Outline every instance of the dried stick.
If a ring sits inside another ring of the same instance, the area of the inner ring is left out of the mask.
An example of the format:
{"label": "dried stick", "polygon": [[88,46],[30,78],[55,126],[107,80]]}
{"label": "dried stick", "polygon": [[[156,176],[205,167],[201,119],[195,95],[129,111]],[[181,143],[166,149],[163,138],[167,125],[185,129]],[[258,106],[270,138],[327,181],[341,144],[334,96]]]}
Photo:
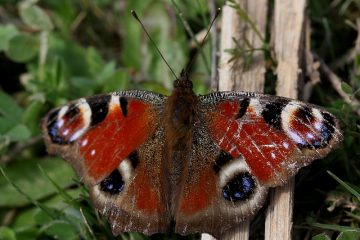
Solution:
{"label": "dried stick", "polygon": [[[211,89],[216,90],[218,89],[218,72],[217,68],[218,64],[218,37],[218,32],[217,25],[216,22],[211,30],[211,47],[212,51],[211,56],[211,78],[210,76]],[[215,0],[211,0],[210,2],[209,0],[209,6],[211,15],[211,19],[214,19],[217,9]]]}
{"label": "dried stick", "polygon": [[[242,21],[235,9],[227,5],[223,7],[222,20],[221,44],[219,74],[219,91],[236,90],[238,91],[243,90],[249,91],[262,92],[263,90],[265,79],[265,64],[263,52],[256,51],[252,56],[253,60],[249,68],[245,68],[243,59],[240,59],[230,62],[233,57],[231,53],[226,52],[227,49],[232,49],[237,47],[234,38],[240,44],[246,41],[251,44],[252,48],[256,49],[260,48],[264,44],[257,34],[259,33],[265,36],[266,21],[267,5],[267,1],[257,0],[235,0],[247,13],[255,25],[257,33],[246,22]],[[222,239],[232,239],[247,240],[249,237],[249,222],[247,221],[227,233]],[[212,239],[210,235],[203,234],[201,239]]]}
{"label": "dried stick", "polygon": [[350,96],[342,90],[341,83],[342,81],[327,65],[320,57],[316,56],[316,59],[320,61],[320,68],[323,74],[324,73],[325,74],[335,90],[336,90],[338,94],[342,97],[344,101],[354,108],[354,109],[359,116],[360,116],[360,101],[354,98],[350,98]]}
{"label": "dried stick", "polygon": [[[298,81],[300,72],[299,69],[299,63],[302,56],[301,51],[303,46],[304,22],[305,16],[306,0],[300,0],[296,1],[290,0],[275,0],[274,21],[274,48],[276,58],[278,63],[277,72],[278,77],[276,91],[278,95],[293,98],[297,98],[298,92]],[[289,183],[282,187],[274,189],[270,192],[270,204],[267,213],[265,225],[265,240],[276,240],[281,239],[286,240],[291,239],[293,203],[294,178]]]}

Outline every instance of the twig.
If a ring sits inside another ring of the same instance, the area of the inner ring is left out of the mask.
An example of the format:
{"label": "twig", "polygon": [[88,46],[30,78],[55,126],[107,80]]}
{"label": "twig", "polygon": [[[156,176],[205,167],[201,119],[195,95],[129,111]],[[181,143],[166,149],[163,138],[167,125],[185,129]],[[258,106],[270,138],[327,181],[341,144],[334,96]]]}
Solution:
{"label": "twig", "polygon": [[[276,90],[277,95],[294,98],[297,98],[297,92],[300,64],[304,42],[303,39],[305,18],[306,0],[300,0],[296,1],[288,0],[275,0],[274,21],[274,28],[272,32],[274,43],[274,51],[278,63],[277,68],[277,74],[278,76]],[[291,240],[292,228],[293,198],[294,188],[294,178],[291,178],[286,185],[273,189],[270,193],[270,202],[267,213],[265,224],[265,240],[276,240],[280,239],[287,240]]]}
{"label": "twig", "polygon": [[314,60],[314,57],[311,51],[311,26],[309,17],[307,16],[305,20],[305,31],[304,29],[305,35],[305,60],[304,67],[306,70],[306,74],[309,79],[309,81],[305,83],[305,84],[302,90],[302,94],[301,99],[305,101],[307,101],[310,99],[314,86],[318,84],[321,80],[320,79],[319,66],[320,66],[319,62]]}
{"label": "twig", "polygon": [[11,224],[16,215],[16,209],[12,209],[8,211],[8,213],[7,211],[3,217],[1,224],[1,226],[6,226]]}
{"label": "twig", "polygon": [[[237,10],[227,5],[223,7],[221,35],[221,44],[219,70],[219,90],[223,91],[228,90],[237,91],[241,90],[250,91],[262,92],[265,80],[265,64],[263,51],[257,51],[251,56],[257,61],[253,61],[249,68],[244,67],[245,62],[244,59],[236,59],[229,61],[235,57],[230,52],[225,50],[237,48],[236,42],[243,43],[247,41],[255,48],[259,48],[265,43],[259,37],[259,33],[265,36],[267,5],[267,1],[257,0],[236,0],[231,3],[238,6]],[[233,229],[222,236],[222,239],[230,239],[247,240],[249,237],[249,221],[244,221]],[[252,19],[251,24],[239,16],[238,8],[245,9],[247,16]],[[258,29],[257,33],[254,28]],[[210,239],[204,237],[202,239]]]}
{"label": "twig", "polygon": [[37,136],[31,139],[26,142],[22,143],[18,143],[7,155],[2,156],[0,162],[3,163],[7,163],[9,162],[20,153],[24,150],[31,147],[41,141],[42,137],[43,136]]}
{"label": "twig", "polygon": [[89,224],[85,216],[82,208],[80,208],[80,212],[86,226],[88,230],[92,237],[94,237],[94,239],[96,238],[94,233]]}
{"label": "twig", "polygon": [[[211,85],[211,89],[216,90],[218,90],[218,72],[217,68],[218,64],[218,33],[217,24],[215,23],[213,28],[212,28],[210,33],[211,35],[211,76],[210,81]],[[211,15],[211,19],[214,19],[217,10],[215,0],[210,0],[209,2],[209,6]]]}
{"label": "twig", "polygon": [[360,116],[360,101],[354,98],[352,100],[349,95],[342,90],[341,84],[342,80],[330,69],[324,61],[324,60],[319,57],[320,56],[315,55],[316,57],[320,62],[320,67],[321,71],[325,74],[335,90],[343,99],[344,101],[353,107],[356,113]]}

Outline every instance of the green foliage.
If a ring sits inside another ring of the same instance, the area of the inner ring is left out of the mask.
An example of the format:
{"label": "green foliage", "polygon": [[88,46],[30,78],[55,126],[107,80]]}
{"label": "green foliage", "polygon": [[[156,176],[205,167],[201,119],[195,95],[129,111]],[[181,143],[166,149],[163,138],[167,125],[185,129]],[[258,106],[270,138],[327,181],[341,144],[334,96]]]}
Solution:
{"label": "green foliage", "polygon": [[[132,89],[146,89],[165,94],[171,90],[174,77],[130,13],[130,9],[135,9],[166,59],[177,75],[185,67],[190,55],[189,43],[197,32],[207,28],[209,12],[206,1],[160,1],[150,0],[118,1],[102,0],[83,1],[25,0],[21,1],[3,0],[0,13],[0,71],[5,72],[12,70],[11,74],[3,74],[0,83],[0,166],[4,174],[0,174],[0,239],[114,239],[106,221],[100,217],[90,204],[87,191],[81,184],[74,181],[75,175],[67,163],[61,159],[47,156],[41,140],[39,125],[44,114],[52,108],[81,97],[112,91]],[[300,239],[307,235],[315,240],[340,239],[358,239],[360,226],[359,193],[360,172],[359,168],[360,144],[359,116],[355,113],[359,108],[346,104],[326,83],[326,76],[322,76],[322,84],[315,88],[312,101],[327,108],[339,117],[344,135],[343,145],[325,159],[314,163],[310,169],[306,169],[299,176],[295,202],[295,226],[302,225],[308,228],[295,228],[295,233]],[[309,1],[309,9],[312,25],[312,50],[322,57],[342,79],[342,89],[353,100],[359,99],[360,79],[360,53],[344,61],[342,55],[352,51],[357,31],[355,22],[360,13],[358,1],[347,0],[337,1],[330,5],[327,0]],[[232,7],[236,9],[240,17],[263,41],[263,46],[256,50],[248,40],[242,45],[235,41],[237,48],[229,50],[235,58],[242,58],[247,68],[251,66],[254,53],[259,50],[266,54],[270,74],[276,64],[271,57],[268,36],[261,36],[255,24],[245,11],[235,1],[230,1]],[[211,52],[210,44],[206,43],[195,62],[191,73],[195,91],[202,94],[208,92],[209,88],[205,83],[208,78]],[[139,233],[120,235],[124,239],[148,239]],[[177,239],[175,235],[162,235],[158,238]],[[335,173],[331,177],[326,173],[328,169]],[[218,6],[222,6],[223,1],[217,1]]]}
{"label": "green foliage", "polygon": [[[60,159],[51,158],[49,159],[35,160],[31,161],[17,162],[3,169],[11,180],[12,183],[16,185],[32,199],[37,200],[50,196],[56,193],[56,189],[52,183],[42,174],[38,167],[39,164],[43,169],[52,179],[56,179],[61,188],[65,188],[71,186],[73,183],[74,173],[68,164],[64,161]],[[0,207],[16,207],[25,206],[31,203],[28,198],[25,197],[21,194],[9,183],[0,175],[0,188],[3,195],[0,201]]]}
{"label": "green foliage", "polygon": [[47,31],[51,31],[54,27],[50,18],[46,13],[44,13],[46,12],[36,5],[33,4],[33,1],[25,1],[19,4],[19,13],[21,18],[24,23],[30,27],[35,30]]}

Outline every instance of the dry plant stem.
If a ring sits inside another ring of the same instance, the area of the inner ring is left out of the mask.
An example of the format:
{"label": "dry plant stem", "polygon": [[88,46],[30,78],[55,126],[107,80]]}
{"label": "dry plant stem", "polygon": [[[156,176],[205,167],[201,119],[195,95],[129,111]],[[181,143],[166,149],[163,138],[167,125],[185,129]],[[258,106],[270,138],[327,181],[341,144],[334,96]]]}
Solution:
{"label": "dry plant stem", "polygon": [[[248,24],[242,21],[236,11],[228,6],[223,7],[222,29],[221,38],[221,54],[219,70],[219,91],[226,91],[232,90],[239,91],[243,91],[262,92],[264,87],[265,77],[265,64],[263,52],[259,51],[254,52],[251,66],[247,69],[244,68],[242,59],[237,60],[230,62],[228,61],[234,56],[224,51],[237,47],[233,39],[234,38],[241,43],[245,39],[252,44],[253,48],[257,49],[262,47],[263,43],[258,37],[253,29],[250,28]],[[267,1],[259,0],[250,1],[237,0],[237,2],[247,13],[252,20],[256,24],[257,30],[265,36],[267,9]]]}
{"label": "dry plant stem", "polygon": [[7,212],[6,213],[3,218],[1,224],[1,226],[7,226],[11,224],[16,215],[16,211],[17,210],[13,209]]}
{"label": "dry plant stem", "polygon": [[[211,75],[210,79],[211,87],[214,91],[218,90],[218,72],[217,68],[218,64],[218,56],[217,52],[218,48],[218,31],[216,21],[213,26],[210,33],[211,35],[211,51],[212,49],[211,56]],[[214,19],[217,9],[215,0],[210,0],[209,2],[209,6],[211,14],[211,19]]]}
{"label": "dry plant stem", "polygon": [[27,141],[22,143],[18,143],[8,154],[4,155],[0,158],[0,163],[7,163],[11,161],[19,154],[26,149],[31,147],[36,144],[42,140],[42,136],[38,136],[33,138],[32,138]]}
{"label": "dry plant stem", "polygon": [[[337,69],[344,66],[346,64],[351,63],[360,52],[360,17],[356,19],[356,24],[354,28],[357,30],[357,39],[356,39],[354,48],[353,48],[349,50],[342,56],[337,58],[330,66],[333,69]],[[356,73],[356,68],[355,71]]]}
{"label": "dry plant stem", "polygon": [[326,75],[328,80],[329,80],[333,87],[337,92],[343,99],[345,102],[352,106],[358,115],[360,116],[360,101],[354,98],[353,99],[346,93],[342,90],[341,84],[342,80],[333,72],[321,58],[317,57],[319,59],[320,63],[320,68],[322,72]]}
{"label": "dry plant stem", "polygon": [[309,81],[303,86],[302,90],[301,99],[305,101],[307,101],[310,99],[314,86],[321,82],[319,70],[320,64],[319,62],[314,60],[314,57],[312,52],[311,51],[311,26],[309,17],[307,16],[305,20],[305,28],[304,33],[305,31],[305,50],[304,55],[305,53],[304,62],[304,68],[306,68],[306,76],[308,77]]}
{"label": "dry plant stem", "polygon": [[[357,38],[355,42],[355,53],[356,55],[360,53],[360,16],[359,19],[358,17],[356,21],[357,31]],[[356,69],[355,68],[355,73],[358,74],[360,74],[360,70]]]}
{"label": "dry plant stem", "polygon": [[[219,91],[249,91],[262,92],[263,90],[265,79],[265,64],[263,52],[255,52],[253,56],[253,61],[251,66],[247,69],[244,68],[242,59],[230,62],[229,61],[233,56],[224,50],[235,48],[237,44],[233,41],[234,37],[240,43],[246,40],[255,48],[260,48],[263,44],[254,30],[250,28],[248,24],[242,21],[235,9],[225,5],[223,8],[221,28],[221,42],[219,74]],[[256,25],[258,31],[265,36],[266,21],[267,5],[267,1],[259,0],[237,0],[236,2],[244,9],[252,20]],[[249,222],[245,221],[237,227],[233,229],[220,239],[230,239],[247,240],[249,237]],[[212,237],[206,234],[202,234],[202,239],[212,239]]]}
{"label": "dry plant stem", "polygon": [[[299,75],[301,73],[299,64],[302,56],[301,50],[303,49],[304,41],[303,41],[306,0],[300,0],[296,1],[290,0],[276,0],[274,14],[274,28],[273,35],[275,55],[278,63],[277,72],[278,79],[276,89],[277,95],[293,98],[297,98],[298,92],[297,90]],[[281,239],[286,240],[291,239],[292,223],[293,201],[294,179],[291,179],[285,186],[273,189],[270,193],[270,204],[267,213],[265,225],[265,240],[276,240]]]}

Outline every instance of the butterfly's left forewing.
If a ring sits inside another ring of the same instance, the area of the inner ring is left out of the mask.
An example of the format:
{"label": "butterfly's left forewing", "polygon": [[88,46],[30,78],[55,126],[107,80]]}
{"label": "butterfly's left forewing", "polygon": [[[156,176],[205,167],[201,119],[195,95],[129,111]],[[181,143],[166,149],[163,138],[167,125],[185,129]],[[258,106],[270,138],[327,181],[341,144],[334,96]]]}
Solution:
{"label": "butterfly's left forewing", "polygon": [[278,186],[283,184],[302,167],[307,165],[315,159],[322,158],[338,145],[342,138],[337,119],[332,114],[313,105],[290,99],[265,95],[242,92],[221,92],[200,97],[203,111],[204,122],[213,140],[220,148],[234,157],[243,156],[252,174],[265,186]]}
{"label": "butterfly's left forewing", "polygon": [[147,138],[153,134],[160,123],[161,109],[163,102],[162,96],[140,91],[129,91],[110,94],[105,94],[77,100],[50,112],[43,121],[42,127],[47,148],[50,153],[58,154],[70,162],[84,182],[88,184],[92,184],[97,183],[111,173],[121,162],[125,158],[147,140]]}

